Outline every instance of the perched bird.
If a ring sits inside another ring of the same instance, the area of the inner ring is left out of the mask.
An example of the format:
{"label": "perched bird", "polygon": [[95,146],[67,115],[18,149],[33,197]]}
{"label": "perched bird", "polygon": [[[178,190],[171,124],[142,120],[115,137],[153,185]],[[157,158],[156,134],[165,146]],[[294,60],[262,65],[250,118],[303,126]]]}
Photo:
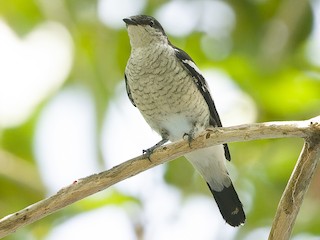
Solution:
{"label": "perched bird", "polygon": [[[210,127],[222,127],[221,122],[207,84],[203,76],[189,55],[182,50],[172,45],[160,23],[154,17],[143,15],[138,15],[123,19],[126,24],[131,46],[131,54],[125,70],[125,79],[128,96],[134,106],[138,108],[145,120],[162,138],[160,142],[148,149],[146,153],[151,154],[154,149],[169,141],[179,140],[187,136],[190,141],[199,133]],[[221,213],[226,222],[232,226],[239,226],[245,222],[245,214],[241,203],[226,169],[226,160],[230,160],[230,154],[227,144],[224,144],[194,151],[184,155],[203,177],[214,197]]]}

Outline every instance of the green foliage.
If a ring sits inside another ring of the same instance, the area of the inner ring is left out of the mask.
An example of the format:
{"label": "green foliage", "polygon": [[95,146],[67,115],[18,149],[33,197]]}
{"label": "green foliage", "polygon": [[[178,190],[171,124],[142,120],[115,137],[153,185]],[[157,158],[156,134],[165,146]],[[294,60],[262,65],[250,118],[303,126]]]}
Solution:
{"label": "green foliage", "polygon": [[[310,63],[306,57],[306,51],[314,20],[309,3],[291,12],[285,9],[291,9],[285,1],[245,1],[231,0],[227,2],[236,14],[236,24],[231,36],[232,48],[227,56],[218,58],[213,46],[202,44],[205,33],[195,31],[186,37],[170,37],[172,42],[188,52],[200,67],[213,67],[225,70],[237,85],[254,100],[258,111],[258,121],[293,120],[303,120],[319,115],[320,95],[320,80],[319,67]],[[97,17],[97,1],[66,1],[0,0],[0,17],[6,21],[19,36],[23,37],[43,21],[56,21],[65,26],[71,35],[74,46],[72,69],[64,86],[56,90],[57,94],[67,86],[75,84],[84,86],[93,95],[96,114],[96,137],[99,141],[106,108],[110,100],[114,95],[116,85],[123,80],[123,73],[130,51],[129,41],[125,28],[115,29],[103,25]],[[279,200],[302,147],[302,141],[295,139],[285,139],[230,144],[235,169],[235,183],[245,200],[243,205],[248,206],[248,222],[240,231],[239,236],[244,236],[259,227],[270,226]],[[32,146],[39,113],[37,110],[26,123],[16,127],[0,129],[0,151],[9,155],[0,154],[0,201],[0,217],[21,209],[45,197],[46,190],[40,176]],[[100,199],[89,198],[21,230],[5,239],[39,239],[44,237],[54,225],[79,213],[92,210],[107,205],[125,205],[125,203],[139,203],[139,199],[114,190],[108,190],[109,194]],[[168,164],[164,177],[167,184],[175,186],[183,190],[185,198],[194,193],[209,194],[199,176],[195,178],[193,168],[182,158]],[[305,233],[320,235],[319,204],[319,188],[311,188],[299,215],[295,229],[295,234]],[[279,20],[289,24],[288,40],[281,48],[273,35],[273,23]],[[146,8],[147,14],[152,14],[167,1],[148,1]],[[48,101],[56,94],[49,96],[40,104],[39,111],[45,111]],[[279,47],[278,51],[265,51],[274,47]],[[101,149],[96,148],[97,155],[101,157]],[[11,162],[15,167],[15,171],[10,170]],[[213,52],[205,53],[210,48]]]}
{"label": "green foliage", "polygon": [[42,21],[43,21],[44,17],[38,5],[32,0],[16,0],[13,2],[4,0],[0,0],[1,9],[0,7],[0,13],[9,23],[15,30],[19,35],[23,35],[30,31],[35,25]]}

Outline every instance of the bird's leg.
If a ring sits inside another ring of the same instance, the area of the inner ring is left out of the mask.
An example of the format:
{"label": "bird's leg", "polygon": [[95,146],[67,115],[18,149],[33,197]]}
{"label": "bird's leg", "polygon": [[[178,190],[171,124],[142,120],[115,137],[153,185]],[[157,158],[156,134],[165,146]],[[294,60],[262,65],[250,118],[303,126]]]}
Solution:
{"label": "bird's leg", "polygon": [[190,133],[184,133],[183,138],[184,140],[188,140],[189,147],[192,148],[191,145],[192,141],[197,137],[199,132],[201,132],[204,128],[203,124],[197,122],[193,122],[193,128],[188,132]]}
{"label": "bird's leg", "polygon": [[194,139],[194,131],[193,130],[188,133],[184,133],[183,138],[183,139],[187,139],[188,141],[189,146],[191,149],[191,143]]}
{"label": "bird's leg", "polygon": [[154,150],[159,147],[163,145],[164,144],[169,141],[167,138],[162,138],[162,140],[157,143],[153,146],[145,150],[143,150],[143,154],[150,160],[148,161],[151,161],[150,157]]}

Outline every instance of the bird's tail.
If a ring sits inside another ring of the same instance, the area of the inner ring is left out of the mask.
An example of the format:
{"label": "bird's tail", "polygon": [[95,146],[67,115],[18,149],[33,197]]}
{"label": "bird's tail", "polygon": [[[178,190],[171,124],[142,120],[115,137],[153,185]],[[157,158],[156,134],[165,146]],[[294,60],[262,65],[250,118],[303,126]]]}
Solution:
{"label": "bird's tail", "polygon": [[242,204],[234,188],[232,182],[229,187],[225,187],[220,191],[216,191],[211,188],[209,183],[207,183],[212,194],[217,204],[219,209],[222,216],[228,224],[235,227],[244,224],[246,217],[243,209]]}
{"label": "bird's tail", "polygon": [[210,189],[222,215],[226,222],[232,226],[239,226],[245,222],[245,214],[243,209],[242,204],[234,188],[230,178],[227,171],[225,164],[226,160],[225,158],[223,145],[218,145],[207,148],[194,151],[185,155],[186,157],[198,171],[206,181]]}

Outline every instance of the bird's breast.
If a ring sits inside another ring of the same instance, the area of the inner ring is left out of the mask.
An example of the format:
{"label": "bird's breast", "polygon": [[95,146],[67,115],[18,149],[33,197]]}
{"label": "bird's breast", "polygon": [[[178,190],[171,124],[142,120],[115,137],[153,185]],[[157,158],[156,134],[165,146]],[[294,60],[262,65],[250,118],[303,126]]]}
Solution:
{"label": "bird's breast", "polygon": [[182,66],[177,60],[174,55],[173,49],[161,49],[158,51],[141,49],[132,52],[126,69],[127,83],[130,89],[132,97],[137,107],[145,119],[154,130],[161,134],[164,129],[168,132],[171,140],[181,139],[184,133],[188,133],[197,125],[207,126],[209,121],[209,112],[208,107],[203,97],[196,87],[190,74]]}

